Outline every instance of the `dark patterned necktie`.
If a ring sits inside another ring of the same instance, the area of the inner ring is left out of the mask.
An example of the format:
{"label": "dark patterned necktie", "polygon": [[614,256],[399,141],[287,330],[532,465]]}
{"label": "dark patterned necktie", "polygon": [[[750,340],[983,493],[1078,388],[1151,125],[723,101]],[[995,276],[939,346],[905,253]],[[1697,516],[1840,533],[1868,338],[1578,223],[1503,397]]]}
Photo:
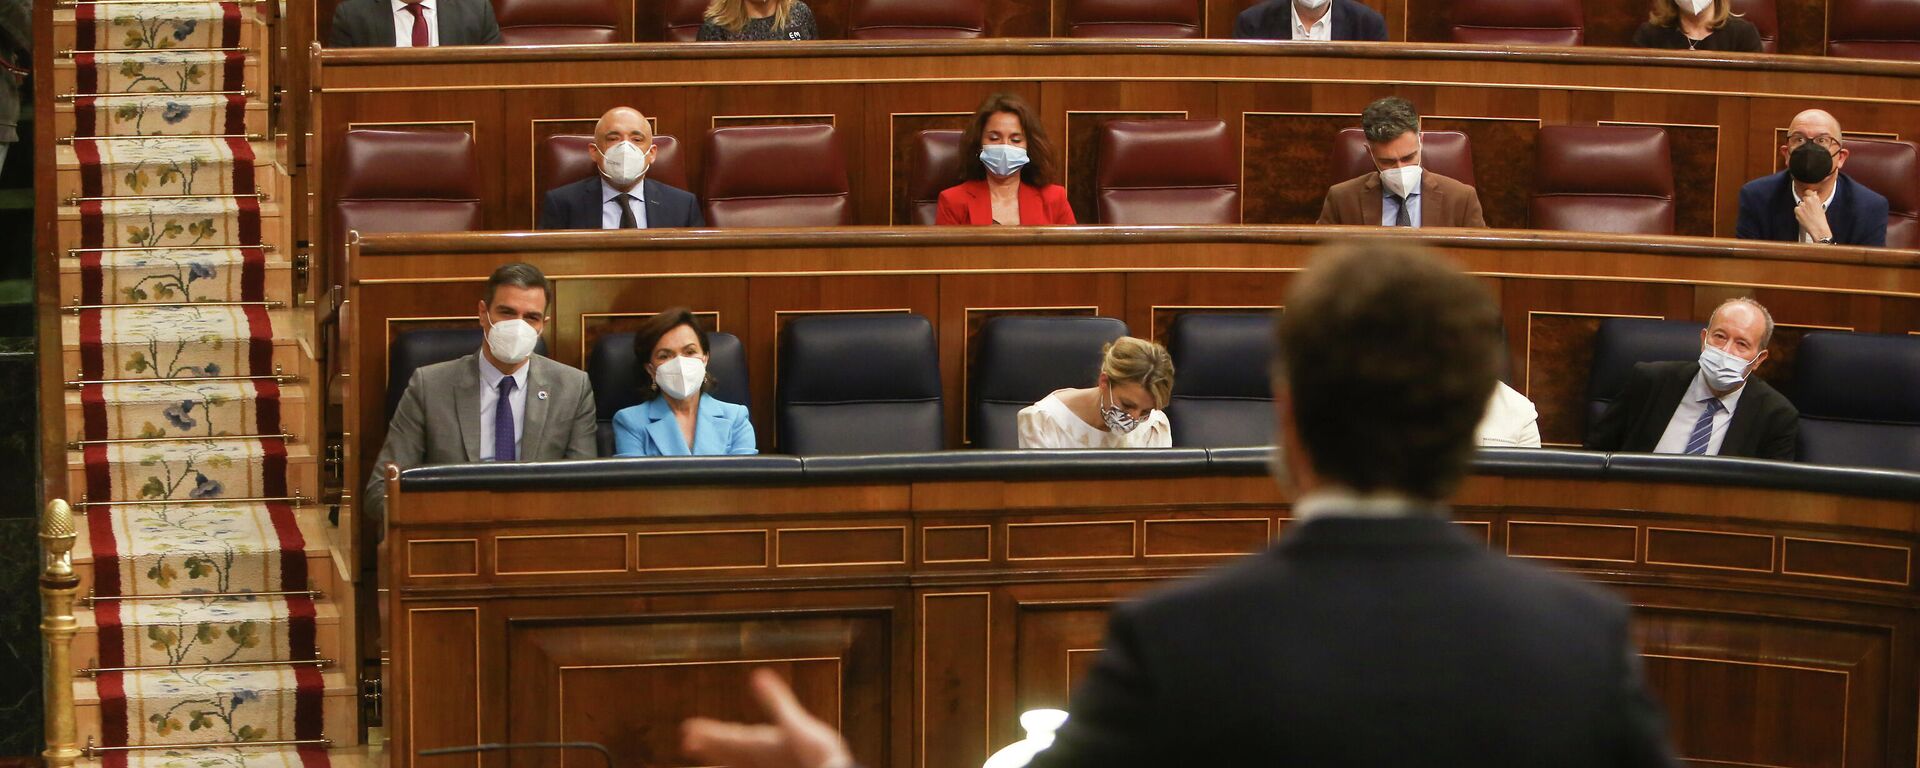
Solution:
{"label": "dark patterned necktie", "polygon": [[517,385],[515,380],[511,375],[502,379],[499,385],[499,395],[494,416],[494,461],[516,461],[515,423],[511,397]]}
{"label": "dark patterned necktie", "polygon": [[619,229],[638,229],[637,218],[631,205],[636,199],[632,194],[622,193],[616,196],[615,200],[620,209]]}

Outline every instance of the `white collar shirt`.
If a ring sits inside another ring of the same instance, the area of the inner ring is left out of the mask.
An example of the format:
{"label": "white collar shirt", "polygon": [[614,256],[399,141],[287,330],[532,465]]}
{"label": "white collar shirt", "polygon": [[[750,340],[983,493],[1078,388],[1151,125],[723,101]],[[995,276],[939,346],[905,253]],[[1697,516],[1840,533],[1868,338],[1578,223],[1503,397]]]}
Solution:
{"label": "white collar shirt", "polygon": [[[1823,210],[1829,210],[1834,199],[1837,197],[1839,186],[1836,180],[1833,192],[1826,197],[1823,201]],[[1815,242],[1811,235],[1806,231],[1804,227],[1799,227],[1799,242],[1804,243],[1811,243]],[[1798,205],[1798,195],[1793,202],[1793,207],[1797,209]]]}
{"label": "white collar shirt", "polygon": [[[1684,453],[1697,421],[1706,408],[1705,401],[1714,397],[1705,380],[1705,372],[1696,374],[1679,403],[1668,425],[1654,449],[1654,453],[1677,454]],[[1744,385],[1718,398],[1723,407],[1715,413],[1705,455],[1719,455],[1732,415],[1745,388]]]}
{"label": "white collar shirt", "polygon": [[[614,188],[602,177],[600,181],[601,195],[603,200],[602,221],[602,229],[620,229],[621,209],[622,201],[617,198],[623,192]],[[634,198],[629,204],[632,208],[637,228],[644,229],[648,227],[644,193],[644,179],[634,185],[629,193]]]}
{"label": "white collar shirt", "polygon": [[[412,47],[414,20],[413,14],[406,9],[408,4],[400,0],[391,0],[392,5],[396,47]],[[420,3],[422,15],[427,26],[430,46],[437,47],[441,45],[437,22],[437,12],[433,2],[425,1]]]}
{"label": "white collar shirt", "polygon": [[[495,422],[498,403],[500,382],[509,376],[490,363],[483,352],[477,356],[480,378],[479,420],[480,426],[480,461],[493,461],[495,457]],[[526,407],[528,373],[532,364],[531,358],[511,375],[515,382],[515,387],[509,398],[515,433],[516,457],[521,460],[526,459],[519,447],[523,436]]]}
{"label": "white collar shirt", "polygon": [[1290,16],[1292,24],[1292,40],[1331,41],[1331,21],[1332,9],[1330,5],[1317,21],[1310,26],[1303,25],[1299,14],[1298,7],[1289,2]]}
{"label": "white collar shirt", "polygon": [[1389,518],[1443,516],[1447,514],[1445,505],[1415,499],[1404,495],[1388,493],[1360,495],[1343,488],[1322,488],[1307,494],[1297,500],[1292,509],[1294,520],[1302,522],[1323,518]]}

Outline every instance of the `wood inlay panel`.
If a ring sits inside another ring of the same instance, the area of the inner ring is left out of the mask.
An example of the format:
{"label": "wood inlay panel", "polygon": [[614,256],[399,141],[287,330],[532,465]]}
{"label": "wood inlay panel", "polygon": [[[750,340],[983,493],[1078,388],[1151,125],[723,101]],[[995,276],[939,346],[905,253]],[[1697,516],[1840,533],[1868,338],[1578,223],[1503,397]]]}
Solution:
{"label": "wood inlay panel", "polygon": [[502,575],[521,575],[624,572],[629,569],[628,538],[625,534],[560,534],[549,535],[499,536],[494,541],[496,566],[495,573]]}
{"label": "wood inlay panel", "polygon": [[1016,602],[1015,614],[1016,650],[1014,654],[1014,709],[1019,712],[1040,708],[1067,708],[1072,684],[1085,678],[1103,643],[1113,602],[1108,601]]}
{"label": "wood inlay panel", "polygon": [[[1665,698],[1669,731],[1683,758],[1713,765],[1775,765],[1839,767],[1847,765],[1849,676],[1846,672],[1788,664],[1647,654],[1642,660],[1647,684]],[[1791,723],[1772,720],[1785,713],[1762,712],[1754,702],[1789,700],[1796,702]],[[1747,724],[1745,738],[1735,738],[1722,724]]]}
{"label": "wood inlay panel", "polygon": [[407,553],[408,577],[437,577],[477,576],[479,572],[478,563],[478,539],[445,539],[441,540],[411,540],[406,543]]}
{"label": "wood inlay panel", "polygon": [[[1604,317],[1595,315],[1546,312],[1529,312],[1523,334],[1527,351],[1522,363],[1526,394],[1535,404],[1539,414],[1538,426],[1543,443],[1575,447],[1583,444],[1588,430],[1587,391],[1592,368],[1592,342]],[[1551,365],[1532,365],[1536,359],[1557,361]]]}
{"label": "wood inlay panel", "polygon": [[643,571],[764,567],[768,565],[767,555],[769,534],[765,529],[724,531],[644,531],[637,534],[636,569]]}
{"label": "wood inlay panel", "polygon": [[[562,666],[558,682],[559,740],[604,743],[628,765],[663,766],[698,766],[704,764],[680,753],[678,729],[626,728],[623,723],[666,723],[691,715],[741,722],[765,722],[766,714],[756,703],[738,692],[750,689],[749,676],[756,668],[770,668],[785,678],[808,711],[837,729],[842,717],[842,663],[840,658],[784,659],[783,658]],[[558,768],[599,768],[599,756],[579,753],[561,756]],[[610,702],[621,702],[618,719],[607,717]]]}
{"label": "wood inlay panel", "polygon": [[1782,572],[1787,574],[1817,576],[1826,578],[1906,585],[1911,581],[1911,548],[1784,536]]}
{"label": "wood inlay panel", "polygon": [[1328,188],[1336,182],[1331,152],[1340,131],[1359,124],[1358,114],[1294,114],[1249,112],[1243,115],[1242,174],[1243,223],[1253,224],[1310,224],[1318,221]]}
{"label": "wood inlay panel", "polygon": [[906,561],[906,528],[902,526],[884,527],[811,528],[805,529],[782,528],[776,534],[776,565],[783,567],[804,566],[904,564]]}
{"label": "wood inlay panel", "polygon": [[1638,560],[1638,532],[1634,526],[1540,522],[1534,521],[1510,521],[1507,526],[1508,554],[1518,557],[1569,560],[1587,560],[1630,563]]}
{"label": "wood inlay panel", "polygon": [[1421,127],[1427,131],[1459,131],[1467,135],[1472,149],[1476,189],[1486,222],[1491,228],[1525,228],[1529,226],[1531,199],[1537,155],[1537,139],[1541,122],[1537,119],[1485,117],[1475,118],[1436,115],[1422,118]]}
{"label": "wood inlay panel", "polygon": [[1238,555],[1261,551],[1271,540],[1271,521],[1265,518],[1228,519],[1144,520],[1143,552],[1146,557],[1194,557]]}
{"label": "wood inlay panel", "polygon": [[985,592],[926,594],[921,597],[918,709],[921,722],[942,722],[943,728],[920,730],[920,765],[916,768],[978,768],[989,755],[988,732],[992,662],[989,653],[991,634],[991,595]]}
{"label": "wood inlay panel", "polygon": [[1724,532],[1647,527],[1645,560],[1650,565],[1668,565],[1750,571],[1770,573],[1774,570],[1774,540],[1773,536]]}
{"label": "wood inlay panel", "polygon": [[[435,701],[429,709],[422,709],[411,700],[405,713],[410,742],[416,750],[473,744],[480,742],[479,608],[455,607],[451,608],[412,608],[407,611],[408,641],[405,683],[412,692],[435,690],[473,691],[472,698],[451,697],[445,702]],[[462,768],[479,765],[478,756],[419,757],[410,752],[405,754],[406,765],[416,768]]]}
{"label": "wood inlay panel", "polygon": [[1130,558],[1135,556],[1135,524],[1131,522],[1074,522],[1070,523],[1010,523],[1007,527],[1007,560],[1061,560],[1103,558]]}
{"label": "wood inlay panel", "polygon": [[929,563],[956,562],[985,562],[991,560],[990,542],[992,525],[966,525],[962,526],[929,526],[923,529],[923,561]]}

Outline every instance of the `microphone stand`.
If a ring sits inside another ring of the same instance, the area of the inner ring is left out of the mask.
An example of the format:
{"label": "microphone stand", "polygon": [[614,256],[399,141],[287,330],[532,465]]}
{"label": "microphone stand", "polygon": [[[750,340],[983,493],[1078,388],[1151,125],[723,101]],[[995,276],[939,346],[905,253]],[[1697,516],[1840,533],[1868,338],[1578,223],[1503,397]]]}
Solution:
{"label": "microphone stand", "polygon": [[549,750],[588,749],[598,752],[604,760],[605,768],[615,768],[615,761],[609,750],[604,745],[593,742],[571,741],[569,742],[531,742],[493,743],[419,750],[416,754],[420,756],[435,756],[493,752],[515,750]]}

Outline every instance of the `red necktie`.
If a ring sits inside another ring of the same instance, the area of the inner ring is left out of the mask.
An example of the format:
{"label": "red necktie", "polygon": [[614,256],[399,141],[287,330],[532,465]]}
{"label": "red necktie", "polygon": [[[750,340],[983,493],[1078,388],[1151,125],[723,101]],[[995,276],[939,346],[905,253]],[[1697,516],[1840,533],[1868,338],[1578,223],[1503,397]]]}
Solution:
{"label": "red necktie", "polygon": [[412,3],[405,3],[403,7],[413,16],[413,25],[411,37],[411,46],[417,48],[431,47],[428,27],[424,14],[422,3],[414,2]]}

